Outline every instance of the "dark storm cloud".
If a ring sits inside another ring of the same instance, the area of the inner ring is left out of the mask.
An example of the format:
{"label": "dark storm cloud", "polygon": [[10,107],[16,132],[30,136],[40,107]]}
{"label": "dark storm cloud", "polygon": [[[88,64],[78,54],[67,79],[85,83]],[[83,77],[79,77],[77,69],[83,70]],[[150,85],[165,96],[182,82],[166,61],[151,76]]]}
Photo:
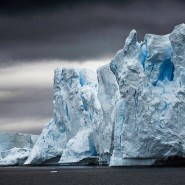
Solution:
{"label": "dark storm cloud", "polygon": [[[16,88],[4,89],[5,94],[6,93],[10,92],[14,95],[12,96],[7,97],[9,98],[0,99],[0,118],[4,118],[5,115],[5,118],[9,112],[9,118],[28,118],[28,116],[31,120],[32,118],[37,116],[41,118],[48,117],[52,117],[52,110],[51,112],[52,104],[52,99],[53,95],[52,92],[52,88],[39,88],[35,87],[34,89],[26,88],[22,89],[20,88]],[[39,111],[39,115],[37,107],[40,107]]]}
{"label": "dark storm cloud", "polygon": [[[15,14],[18,13],[28,13],[33,11],[37,11],[46,10],[57,7],[58,6],[73,7],[77,5],[82,4],[88,2],[85,0],[43,0],[45,1],[41,0],[1,0],[1,5],[0,7],[1,13]],[[109,0],[89,0],[88,3],[89,4],[93,4],[96,2],[101,2],[108,3],[106,2],[113,3],[123,2],[125,3],[130,1],[132,0],[113,0],[115,1]]]}
{"label": "dark storm cloud", "polygon": [[31,88],[23,89],[17,88],[13,88],[9,89],[6,89],[7,92],[10,92],[14,95],[7,98],[1,99],[0,100],[0,125],[1,123],[0,131],[15,131],[27,133],[40,134],[41,130],[47,122],[52,116],[52,92],[51,88],[42,88],[29,89]]}
{"label": "dark storm cloud", "polygon": [[162,1],[163,0],[149,1],[145,0],[139,1],[96,1],[88,3],[85,1],[68,1],[64,2],[58,1],[16,1],[14,0],[12,4],[10,1],[4,1],[4,6],[0,7],[3,10],[0,16],[0,56],[1,64],[6,62],[7,63],[26,60],[29,61],[43,59],[83,60],[114,55],[116,51],[123,46],[125,38],[133,28],[138,31],[139,39],[142,40],[145,34],[149,32],[157,34],[165,34],[171,32],[174,26],[185,21],[185,12],[184,14],[185,4],[183,1],[174,1],[170,0]]}

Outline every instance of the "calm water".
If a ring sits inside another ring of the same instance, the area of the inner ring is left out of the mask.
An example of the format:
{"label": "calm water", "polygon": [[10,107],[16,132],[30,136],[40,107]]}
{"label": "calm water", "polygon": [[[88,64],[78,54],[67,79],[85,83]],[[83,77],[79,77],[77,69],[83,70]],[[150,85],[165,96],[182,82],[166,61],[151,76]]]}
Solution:
{"label": "calm water", "polygon": [[168,168],[161,167],[159,168],[155,167],[149,168],[151,167],[117,167],[104,167],[98,166],[92,167],[70,166],[60,167],[62,166],[51,166],[47,167],[46,166],[42,167],[12,167],[0,168],[0,185],[53,185],[185,185],[185,168]]}

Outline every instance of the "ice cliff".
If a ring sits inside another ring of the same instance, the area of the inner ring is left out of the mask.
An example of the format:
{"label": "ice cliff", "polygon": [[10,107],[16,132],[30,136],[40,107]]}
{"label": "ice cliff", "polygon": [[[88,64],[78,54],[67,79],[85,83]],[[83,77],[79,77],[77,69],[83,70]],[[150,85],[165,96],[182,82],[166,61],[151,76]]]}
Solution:
{"label": "ice cliff", "polygon": [[112,60],[110,66],[116,77],[119,86],[120,98],[115,107],[115,120],[114,145],[113,156],[112,154],[110,165],[116,166],[125,165],[154,164],[154,161],[172,156],[179,156],[184,157],[185,151],[185,113],[185,97],[184,64],[185,24],[177,26],[171,34],[162,36],[154,35],[146,35],[143,43],[137,43],[137,34],[135,30],[132,31],[126,41],[123,49],[118,52],[116,56]]}
{"label": "ice cliff", "polygon": [[[151,165],[156,164],[156,161],[174,156],[185,157],[185,23],[175,27],[173,31],[169,34],[161,36],[159,35],[147,34],[142,42],[137,42],[137,32],[132,30],[125,42],[123,49],[119,50],[110,63],[97,69],[97,73],[84,69],[64,68],[55,70],[54,83],[53,117],[43,130],[37,141],[29,152],[22,147],[13,150],[3,155],[8,159],[14,153],[21,153],[24,159],[26,165],[35,164],[40,164],[49,159],[56,157],[60,157],[59,164],[75,164],[87,159],[98,159],[99,164],[107,164],[112,166],[133,165]],[[0,144],[3,143],[0,136]]]}
{"label": "ice cliff", "polygon": [[67,69],[56,69],[54,79],[54,99],[53,103],[54,105],[53,118],[43,130],[37,142],[33,148],[30,155],[25,163],[26,164],[37,164],[41,163],[46,160],[57,156],[61,156],[59,163],[63,164],[67,163],[78,162],[84,158],[92,156],[96,156],[99,148],[99,144],[97,139],[98,135],[98,129],[102,121],[103,117],[101,106],[97,96],[98,90],[98,85],[97,78],[96,74],[89,70],[83,69]]}
{"label": "ice cliff", "polygon": [[97,74],[99,83],[98,90],[98,98],[100,102],[102,109],[103,115],[103,119],[101,123],[99,133],[100,131],[100,135],[98,139],[100,143],[99,158],[99,162],[102,164],[109,164],[111,155],[112,155],[113,149],[113,144],[114,138],[113,140],[114,130],[114,123],[112,118],[113,116],[113,110],[119,97],[118,85],[116,81],[116,79],[110,68],[109,64],[108,64],[104,66],[103,66],[98,69],[97,70]]}

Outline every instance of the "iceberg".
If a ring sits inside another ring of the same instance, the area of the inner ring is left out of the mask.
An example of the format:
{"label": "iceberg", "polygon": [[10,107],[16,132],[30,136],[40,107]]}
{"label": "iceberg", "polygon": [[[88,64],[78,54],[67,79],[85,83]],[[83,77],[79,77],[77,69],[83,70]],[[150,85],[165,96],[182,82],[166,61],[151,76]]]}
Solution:
{"label": "iceberg", "polygon": [[23,165],[26,160],[28,157],[32,149],[38,138],[38,136],[36,135],[25,134],[17,133],[9,133],[4,132],[0,133],[0,166],[19,165]]}
{"label": "iceberg", "polygon": [[8,135],[0,135],[0,148],[1,154],[0,165],[35,165],[40,164],[57,157],[59,165],[74,164],[92,164],[92,160],[96,164],[104,164],[112,166],[149,165],[161,164],[159,162],[174,158],[185,158],[185,67],[185,24],[179,24],[170,34],[162,35],[147,34],[142,42],[137,42],[137,34],[136,30],[132,30],[126,40],[123,48],[121,48],[109,63],[97,69],[96,73],[86,69],[68,68],[56,69],[54,73],[53,97],[53,116],[51,120],[45,127],[39,137],[28,136],[32,139],[25,139],[23,143],[17,142],[17,138],[10,139]]}
{"label": "iceberg", "polygon": [[101,106],[97,96],[98,90],[98,85],[96,73],[86,69],[62,68],[64,69],[56,69],[54,79],[54,99],[53,103],[54,105],[53,118],[43,130],[37,142],[33,148],[25,164],[27,165],[34,164],[39,164],[45,161],[54,157],[61,156],[59,163],[67,163],[76,162],[86,157],[90,157],[96,155],[99,145],[97,138],[98,134],[98,128],[103,118]]}
{"label": "iceberg", "polygon": [[112,59],[110,66],[116,77],[118,84],[119,84],[120,98],[116,105],[114,141],[114,148],[110,163],[111,166],[134,165],[152,165],[158,160],[172,156],[177,156],[184,157],[185,148],[185,132],[184,113],[185,109],[184,98],[183,75],[184,73],[182,63],[184,52],[184,43],[185,25],[183,24],[176,27],[172,33],[164,36],[146,35],[144,42],[140,43],[137,42],[137,31],[132,31],[126,41],[124,48]]}
{"label": "iceberg", "polygon": [[1,155],[0,166],[10,166],[19,165],[23,165],[26,160],[28,157],[30,153],[31,149],[25,148],[16,148],[15,146],[15,148],[5,151],[1,152]]}

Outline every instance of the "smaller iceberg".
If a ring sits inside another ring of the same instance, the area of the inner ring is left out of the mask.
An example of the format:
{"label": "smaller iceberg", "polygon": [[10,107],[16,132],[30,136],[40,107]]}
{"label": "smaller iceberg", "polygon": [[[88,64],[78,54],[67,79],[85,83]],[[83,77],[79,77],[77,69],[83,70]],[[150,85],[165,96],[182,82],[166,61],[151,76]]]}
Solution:
{"label": "smaller iceberg", "polygon": [[4,132],[0,133],[0,166],[19,165],[23,165],[26,160],[28,157],[39,136],[35,135],[26,134],[16,133],[9,133]]}

